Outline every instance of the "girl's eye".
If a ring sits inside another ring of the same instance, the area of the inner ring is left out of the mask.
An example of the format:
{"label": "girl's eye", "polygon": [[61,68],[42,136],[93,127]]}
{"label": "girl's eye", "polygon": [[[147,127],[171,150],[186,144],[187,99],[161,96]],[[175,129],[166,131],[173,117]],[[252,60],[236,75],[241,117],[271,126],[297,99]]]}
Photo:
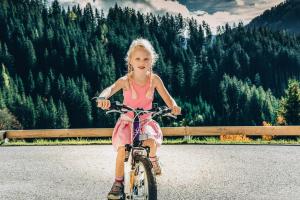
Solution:
{"label": "girl's eye", "polygon": [[150,59],[148,58],[143,59],[146,61],[147,61]]}
{"label": "girl's eye", "polygon": [[135,60],[140,60],[140,58],[135,58]]}

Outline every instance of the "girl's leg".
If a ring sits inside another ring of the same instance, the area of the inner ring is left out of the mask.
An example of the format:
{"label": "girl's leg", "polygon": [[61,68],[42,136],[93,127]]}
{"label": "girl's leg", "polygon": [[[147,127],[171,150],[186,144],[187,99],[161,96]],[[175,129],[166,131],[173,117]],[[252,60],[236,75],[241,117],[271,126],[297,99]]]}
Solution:
{"label": "girl's leg", "polygon": [[[118,149],[118,151],[116,161],[116,171],[115,173],[116,179],[121,179],[119,178],[124,177],[124,166],[125,152],[125,148],[124,146],[120,146]],[[151,157],[155,157],[156,156],[157,146],[156,148],[156,143],[154,139],[148,139],[144,141],[143,142],[143,146],[149,146],[150,148],[150,152],[149,156]]]}
{"label": "girl's leg", "polygon": [[143,141],[143,146],[149,146],[150,148],[149,158],[154,168],[154,171],[156,175],[161,175],[162,171],[162,170],[158,162],[158,159],[156,155],[157,148],[156,143],[154,139],[148,139]]}
{"label": "girl's leg", "polygon": [[125,147],[119,147],[116,159],[116,167],[115,180],[111,189],[107,197],[109,199],[120,199],[123,195],[123,191],[124,185],[123,187],[124,173],[124,165],[125,151]]}
{"label": "girl's leg", "polygon": [[122,181],[121,179],[125,178],[124,177],[124,166],[125,152],[125,148],[126,147],[122,146],[118,148],[118,151],[116,159],[116,170],[115,172],[116,182],[117,180]]}
{"label": "girl's leg", "polygon": [[155,157],[156,155],[157,148],[156,143],[154,139],[148,139],[143,141],[143,146],[149,146],[150,148],[150,152],[149,156],[151,157]]}

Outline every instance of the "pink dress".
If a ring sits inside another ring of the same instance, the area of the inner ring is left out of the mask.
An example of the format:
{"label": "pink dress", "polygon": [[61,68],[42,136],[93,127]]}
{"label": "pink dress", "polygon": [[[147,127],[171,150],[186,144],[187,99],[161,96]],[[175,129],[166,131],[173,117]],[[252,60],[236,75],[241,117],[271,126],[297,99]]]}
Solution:
{"label": "pink dress", "polygon": [[[151,98],[146,96],[146,92],[150,89],[150,80],[143,86],[138,85],[134,81],[130,81],[130,87],[127,91],[123,90],[123,98],[124,96],[123,104],[133,108],[143,108],[144,110],[148,110],[152,108],[152,103],[154,95],[154,89],[151,94]],[[132,130],[133,126],[133,112],[129,112],[121,115],[116,124],[113,131],[112,138],[112,144],[115,151],[121,146],[125,146],[125,144],[132,144],[133,138]],[[161,146],[163,139],[162,131],[159,125],[155,120],[151,119],[151,114],[144,114],[140,116],[141,123],[140,126],[141,134],[146,134],[147,138],[151,138],[155,140],[158,148]],[[132,93],[133,89],[136,95],[136,99]]]}

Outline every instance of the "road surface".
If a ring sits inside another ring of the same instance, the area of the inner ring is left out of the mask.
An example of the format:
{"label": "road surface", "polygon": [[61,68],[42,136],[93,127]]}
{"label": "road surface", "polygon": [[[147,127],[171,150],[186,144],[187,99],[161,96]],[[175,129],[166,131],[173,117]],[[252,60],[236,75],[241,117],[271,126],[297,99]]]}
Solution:
{"label": "road surface", "polygon": [[[157,178],[158,184],[158,200],[164,200],[225,199],[269,199],[287,200],[300,199],[300,146],[260,145],[164,145],[159,150],[158,154],[162,163],[163,175]],[[114,178],[115,160],[116,155],[113,151],[111,145],[89,145],[83,146],[76,145],[72,146],[22,146],[16,147],[0,146],[0,200],[7,200],[91,200],[104,200],[111,187]]]}

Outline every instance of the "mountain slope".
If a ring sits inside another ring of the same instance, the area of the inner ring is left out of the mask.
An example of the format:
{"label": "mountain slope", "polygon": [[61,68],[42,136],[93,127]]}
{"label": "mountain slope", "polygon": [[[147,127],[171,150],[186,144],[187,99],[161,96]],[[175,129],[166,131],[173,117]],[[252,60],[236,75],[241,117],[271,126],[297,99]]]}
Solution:
{"label": "mountain slope", "polygon": [[249,25],[251,27],[268,27],[273,30],[285,30],[291,33],[300,34],[300,0],[288,0],[266,11],[261,15],[253,19]]}

